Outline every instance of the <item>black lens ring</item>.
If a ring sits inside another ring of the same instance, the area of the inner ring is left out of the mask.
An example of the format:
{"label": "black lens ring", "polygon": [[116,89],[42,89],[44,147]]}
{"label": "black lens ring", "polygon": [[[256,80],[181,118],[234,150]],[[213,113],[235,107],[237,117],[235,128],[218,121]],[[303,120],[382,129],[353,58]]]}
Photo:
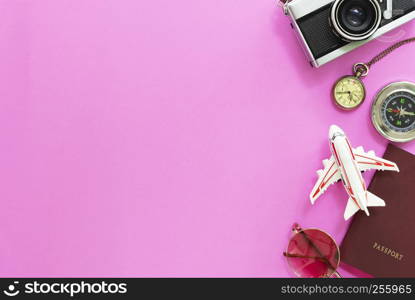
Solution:
{"label": "black lens ring", "polygon": [[[336,34],[340,35],[341,38],[350,41],[354,41],[363,40],[371,36],[379,27],[381,19],[381,9],[377,0],[334,0],[331,10],[330,22]],[[352,13],[356,15],[346,15]],[[354,20],[356,24],[352,24]]]}

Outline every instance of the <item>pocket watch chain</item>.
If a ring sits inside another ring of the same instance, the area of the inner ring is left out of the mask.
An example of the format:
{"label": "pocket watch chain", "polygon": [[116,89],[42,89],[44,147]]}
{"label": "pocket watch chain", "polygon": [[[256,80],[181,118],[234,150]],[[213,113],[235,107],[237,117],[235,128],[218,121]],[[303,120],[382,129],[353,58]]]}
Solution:
{"label": "pocket watch chain", "polygon": [[415,37],[407,39],[398,42],[389,47],[371,59],[369,62],[365,63],[357,63],[353,66],[353,70],[356,77],[361,78],[359,77],[364,77],[368,75],[370,67],[374,64],[378,62],[391,53],[402,46],[410,43],[415,42]]}

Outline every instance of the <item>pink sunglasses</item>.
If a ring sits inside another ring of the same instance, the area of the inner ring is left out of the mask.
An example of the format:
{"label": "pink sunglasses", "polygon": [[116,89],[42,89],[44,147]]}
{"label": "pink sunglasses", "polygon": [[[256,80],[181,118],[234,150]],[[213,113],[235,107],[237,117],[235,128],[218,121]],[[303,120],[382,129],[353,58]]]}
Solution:
{"label": "pink sunglasses", "polygon": [[293,271],[298,277],[307,278],[324,278],[332,277],[341,278],[340,274],[336,271],[340,262],[340,251],[338,246],[332,237],[324,231],[317,229],[302,229],[296,222],[292,229],[294,234],[290,240],[287,249],[283,254],[287,259],[288,264]]}

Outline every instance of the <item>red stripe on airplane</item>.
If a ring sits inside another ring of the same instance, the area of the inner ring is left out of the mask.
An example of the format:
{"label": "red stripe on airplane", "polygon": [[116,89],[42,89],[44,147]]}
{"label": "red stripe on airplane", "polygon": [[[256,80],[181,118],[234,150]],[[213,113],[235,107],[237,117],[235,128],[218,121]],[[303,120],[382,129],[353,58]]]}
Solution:
{"label": "red stripe on airplane", "polygon": [[365,164],[378,165],[382,166],[382,165],[390,167],[395,167],[394,165],[387,163],[379,161],[373,158],[357,154],[355,155],[363,158],[369,159],[373,161],[374,161],[374,163],[372,162],[359,162],[357,163]]}

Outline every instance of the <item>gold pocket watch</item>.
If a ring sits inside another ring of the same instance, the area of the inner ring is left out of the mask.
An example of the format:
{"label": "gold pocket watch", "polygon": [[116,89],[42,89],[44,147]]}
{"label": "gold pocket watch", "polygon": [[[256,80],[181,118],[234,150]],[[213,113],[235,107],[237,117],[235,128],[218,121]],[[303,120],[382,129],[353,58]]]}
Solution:
{"label": "gold pocket watch", "polygon": [[337,81],[333,87],[332,95],[335,103],[339,107],[346,110],[350,110],[356,108],[363,103],[366,96],[366,91],[363,83],[361,79],[368,75],[369,68],[366,64],[362,63],[358,63],[353,66],[353,75],[344,76]]}

